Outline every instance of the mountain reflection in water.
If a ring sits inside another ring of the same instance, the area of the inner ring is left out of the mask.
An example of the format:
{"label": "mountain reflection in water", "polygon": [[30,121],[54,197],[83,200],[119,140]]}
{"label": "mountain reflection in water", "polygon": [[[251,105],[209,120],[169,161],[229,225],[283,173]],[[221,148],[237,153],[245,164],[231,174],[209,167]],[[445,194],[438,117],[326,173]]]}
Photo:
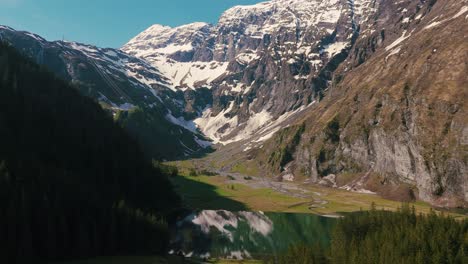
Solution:
{"label": "mountain reflection in water", "polygon": [[222,210],[204,210],[190,213],[175,224],[172,237],[170,254],[182,254],[188,257],[213,258],[231,258],[235,259],[256,258],[267,255],[275,255],[283,252],[291,246],[296,244],[311,245],[318,243],[327,244],[330,240],[330,234],[336,219],[310,214],[249,212],[245,211],[233,212]]}

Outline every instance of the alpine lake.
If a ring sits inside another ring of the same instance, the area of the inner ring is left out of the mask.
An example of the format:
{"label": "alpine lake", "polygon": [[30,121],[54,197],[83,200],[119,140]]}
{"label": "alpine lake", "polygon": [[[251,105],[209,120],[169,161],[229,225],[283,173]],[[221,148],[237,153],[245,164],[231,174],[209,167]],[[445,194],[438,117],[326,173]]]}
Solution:
{"label": "alpine lake", "polygon": [[266,256],[275,256],[285,252],[290,246],[299,244],[304,245],[325,244],[329,243],[332,229],[337,220],[333,218],[311,214],[297,213],[258,212],[244,211],[235,212],[223,210],[203,210],[185,214],[171,227],[171,239],[170,254],[181,255],[189,258],[204,259],[231,259],[235,260],[246,259],[260,259]]}

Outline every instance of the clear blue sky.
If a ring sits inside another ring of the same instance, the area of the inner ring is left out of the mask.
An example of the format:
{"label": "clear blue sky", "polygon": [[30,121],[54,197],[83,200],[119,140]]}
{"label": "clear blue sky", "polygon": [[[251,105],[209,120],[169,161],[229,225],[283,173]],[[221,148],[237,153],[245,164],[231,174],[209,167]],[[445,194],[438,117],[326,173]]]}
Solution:
{"label": "clear blue sky", "polygon": [[92,44],[103,47],[119,47],[136,35],[153,24],[159,24],[175,26],[198,21],[211,23],[215,23],[223,11],[235,5],[244,5],[262,2],[262,0],[0,0],[0,25],[6,25],[19,30],[24,30],[39,34],[49,40],[61,39],[63,35],[68,40]]}

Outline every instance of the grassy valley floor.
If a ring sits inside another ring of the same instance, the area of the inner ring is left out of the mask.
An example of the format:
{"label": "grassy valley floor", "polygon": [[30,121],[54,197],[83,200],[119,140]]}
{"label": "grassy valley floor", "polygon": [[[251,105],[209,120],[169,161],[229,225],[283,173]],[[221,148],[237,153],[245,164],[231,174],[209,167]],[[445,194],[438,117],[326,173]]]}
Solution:
{"label": "grassy valley floor", "polygon": [[[375,194],[359,193],[333,188],[327,188],[322,186],[309,184],[300,184],[289,182],[277,182],[264,178],[248,176],[236,173],[229,173],[201,171],[195,172],[193,168],[193,162],[186,161],[182,162],[168,163],[178,167],[180,175],[172,178],[177,191],[182,197],[186,207],[192,209],[220,209],[232,211],[247,210],[254,211],[277,212],[312,213],[327,216],[338,216],[342,213],[346,213],[369,209],[373,202],[377,209],[382,209],[394,211],[402,206],[401,202],[385,199]],[[424,214],[429,213],[432,208],[429,204],[421,201],[417,201],[409,204],[415,207],[416,211]],[[451,211],[446,213],[458,218],[467,218],[466,212],[459,212]]]}

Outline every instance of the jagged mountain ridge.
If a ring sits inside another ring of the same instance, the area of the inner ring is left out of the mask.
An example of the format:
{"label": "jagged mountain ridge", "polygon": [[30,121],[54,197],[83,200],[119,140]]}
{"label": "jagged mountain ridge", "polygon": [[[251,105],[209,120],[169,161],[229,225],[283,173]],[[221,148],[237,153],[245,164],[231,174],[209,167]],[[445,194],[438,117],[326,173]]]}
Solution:
{"label": "jagged mountain ridge", "polygon": [[63,79],[70,82],[84,94],[93,98],[100,102],[103,107],[113,113],[116,119],[127,127],[129,131],[137,137],[149,155],[159,159],[172,159],[190,155],[201,151],[209,145],[194,127],[186,125],[172,115],[181,115],[183,107],[184,96],[181,92],[177,93],[169,89],[169,80],[162,75],[159,71],[144,60],[129,55],[117,49],[105,48],[100,48],[90,45],[65,41],[48,41],[37,35],[28,32],[18,31],[6,26],[0,26],[0,40],[8,42],[27,56],[33,59],[39,64],[45,66]]}

